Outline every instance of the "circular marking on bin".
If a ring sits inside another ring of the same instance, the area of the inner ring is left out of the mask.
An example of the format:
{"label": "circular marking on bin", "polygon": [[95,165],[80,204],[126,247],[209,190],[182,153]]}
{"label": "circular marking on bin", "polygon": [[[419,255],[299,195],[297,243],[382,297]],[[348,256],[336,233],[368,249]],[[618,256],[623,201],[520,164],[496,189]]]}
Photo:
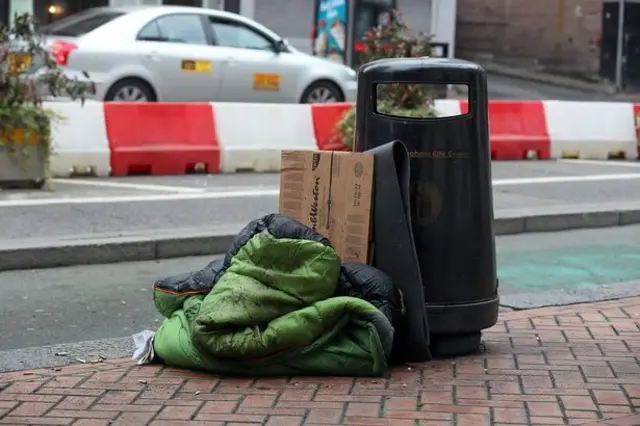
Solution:
{"label": "circular marking on bin", "polygon": [[436,221],[442,209],[442,195],[435,183],[431,182],[420,182],[413,185],[413,200],[416,200],[413,204],[413,214],[414,222],[420,226],[426,226],[431,224]]}
{"label": "circular marking on bin", "polygon": [[357,178],[359,178],[363,175],[364,169],[364,167],[362,163],[358,161],[354,166],[354,173]]}

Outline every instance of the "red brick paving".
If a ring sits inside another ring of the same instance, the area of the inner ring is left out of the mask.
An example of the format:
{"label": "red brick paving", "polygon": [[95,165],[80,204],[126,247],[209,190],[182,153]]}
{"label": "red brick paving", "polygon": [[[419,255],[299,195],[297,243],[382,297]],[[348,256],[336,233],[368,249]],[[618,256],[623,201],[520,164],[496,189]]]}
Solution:
{"label": "red brick paving", "polygon": [[640,297],[599,303],[504,313],[497,325],[485,333],[485,350],[478,355],[392,369],[387,378],[371,379],[297,377],[293,378],[225,378],[155,366],[135,366],[128,360],[107,361],[97,364],[73,365],[65,368],[0,374],[0,424],[25,425],[125,426],[238,426],[247,425],[288,426],[317,425],[404,426],[561,425],[640,426]]}

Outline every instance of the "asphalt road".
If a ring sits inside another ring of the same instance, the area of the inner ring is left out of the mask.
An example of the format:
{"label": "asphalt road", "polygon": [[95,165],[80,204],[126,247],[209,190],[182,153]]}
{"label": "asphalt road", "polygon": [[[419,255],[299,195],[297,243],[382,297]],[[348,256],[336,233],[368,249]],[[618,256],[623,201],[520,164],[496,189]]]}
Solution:
{"label": "asphalt road", "polygon": [[488,73],[487,81],[489,99],[537,100],[550,100],[591,101],[617,101],[613,96],[606,94],[593,93],[586,91],[568,88],[564,88],[527,80],[508,77]]}
{"label": "asphalt road", "polygon": [[[203,267],[212,258],[184,258],[160,261],[59,268],[43,270],[0,272],[0,371],[72,362],[77,358],[91,360],[98,356],[119,357],[131,355],[132,347],[131,335],[145,329],[156,329],[162,319],[156,312],[152,301],[151,286],[158,278]],[[640,225],[620,228],[568,231],[550,234],[527,234],[498,237],[497,244],[501,295],[503,304],[519,308],[620,297],[640,294],[640,277],[640,263],[637,255],[640,251]],[[550,263],[543,256],[551,250],[563,252]],[[621,251],[611,251],[613,247],[626,247],[627,256]],[[594,261],[593,251],[600,253],[602,259]],[[67,357],[56,357],[55,352],[67,352]],[[621,269],[626,272],[622,275],[615,272]],[[520,259],[513,258],[519,253]]]}
{"label": "asphalt road", "polygon": [[[55,191],[0,191],[0,246],[33,239],[54,238],[80,238],[98,235],[119,235],[139,232],[174,231],[186,228],[191,230],[218,227],[239,228],[254,218],[277,210],[279,174],[236,174],[228,175],[116,178],[102,179],[59,180],[55,182]],[[590,205],[615,206],[622,202],[640,200],[640,163],[523,161],[519,162],[495,162],[492,166],[494,185],[494,203],[497,217],[502,212],[515,209],[541,213],[552,207]]]}

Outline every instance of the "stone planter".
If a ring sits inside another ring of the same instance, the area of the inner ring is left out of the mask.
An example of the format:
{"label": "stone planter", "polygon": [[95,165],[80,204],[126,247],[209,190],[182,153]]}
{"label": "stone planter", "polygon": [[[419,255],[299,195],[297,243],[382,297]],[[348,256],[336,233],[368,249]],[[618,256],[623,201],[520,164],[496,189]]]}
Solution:
{"label": "stone planter", "polygon": [[4,140],[10,140],[15,148],[11,153],[6,146],[0,146],[0,189],[17,188],[35,188],[40,189],[44,185],[46,178],[46,168],[45,159],[41,154],[38,148],[39,138],[34,134],[28,134],[25,136],[23,131],[19,129],[10,132],[11,134],[1,138]]}

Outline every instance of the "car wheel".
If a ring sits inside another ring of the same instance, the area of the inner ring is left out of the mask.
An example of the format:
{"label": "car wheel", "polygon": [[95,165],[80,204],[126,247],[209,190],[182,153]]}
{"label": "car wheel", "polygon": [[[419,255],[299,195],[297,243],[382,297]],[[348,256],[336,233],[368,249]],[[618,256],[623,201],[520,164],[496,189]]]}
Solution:
{"label": "car wheel", "polygon": [[125,79],[117,82],[110,88],[105,97],[105,101],[124,102],[156,102],[156,97],[150,86],[144,81],[136,79]]}
{"label": "car wheel", "polygon": [[344,101],[344,97],[337,85],[328,81],[319,81],[309,86],[302,95],[302,103],[327,103],[342,102]]}

